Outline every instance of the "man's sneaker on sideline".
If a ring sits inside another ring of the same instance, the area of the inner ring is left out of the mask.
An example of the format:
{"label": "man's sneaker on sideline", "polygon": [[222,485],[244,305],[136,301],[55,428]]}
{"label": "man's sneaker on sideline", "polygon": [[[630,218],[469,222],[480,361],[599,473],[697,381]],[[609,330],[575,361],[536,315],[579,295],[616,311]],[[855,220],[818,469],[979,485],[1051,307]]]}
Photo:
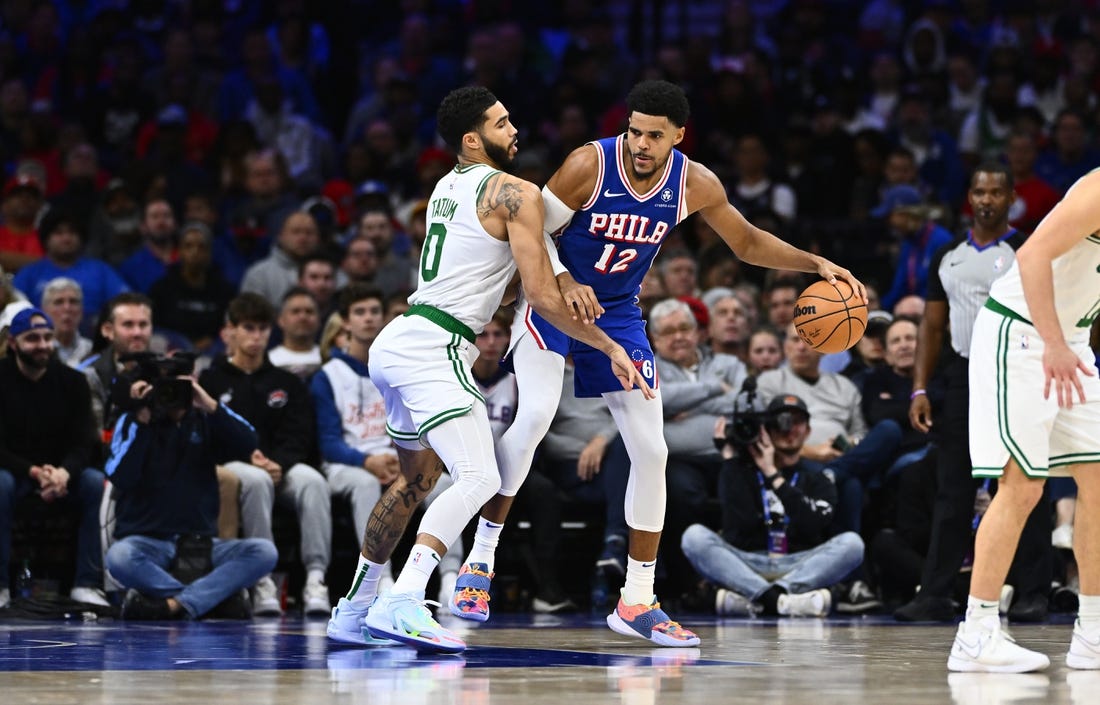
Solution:
{"label": "man's sneaker on sideline", "polygon": [[1083,629],[1079,619],[1075,621],[1071,644],[1066,659],[1066,665],[1074,669],[1087,670],[1100,670],[1100,628],[1089,630]]}
{"label": "man's sneaker on sideline", "polygon": [[690,647],[699,645],[700,639],[696,634],[682,627],[664,612],[656,600],[649,605],[626,605],[620,597],[615,609],[607,618],[607,625],[615,632],[623,635],[636,637],[648,640],[660,646],[675,647]]}
{"label": "man's sneaker on sideline", "polygon": [[999,620],[989,619],[991,626],[986,626],[981,624],[970,626],[965,621],[960,624],[953,644],[947,664],[949,670],[960,672],[1020,673],[1043,670],[1051,664],[1049,658],[1044,654],[1026,649],[1016,644],[1014,640],[1002,630]]}
{"label": "man's sneaker on sideline", "polygon": [[777,608],[779,615],[797,617],[801,616],[808,617],[824,617],[829,613],[832,600],[831,591],[823,588],[803,593],[784,593],[778,597]]}
{"label": "man's sneaker on sideline", "polygon": [[365,622],[370,635],[376,638],[392,639],[425,652],[459,653],[467,648],[465,642],[453,633],[435,621],[425,601],[410,593],[391,593],[377,597],[366,615]]}
{"label": "man's sneaker on sideline", "polygon": [[459,572],[449,604],[450,612],[455,616],[472,621],[483,622],[489,619],[489,606],[491,581],[494,574],[489,572],[487,563],[465,563]]}
{"label": "man's sneaker on sideline", "polygon": [[302,593],[303,611],[306,616],[315,616],[328,615],[332,608],[329,595],[328,586],[324,583],[322,577],[307,577]]}
{"label": "man's sneaker on sideline", "polygon": [[366,628],[364,621],[370,607],[360,610],[350,601],[342,597],[331,611],[331,615],[326,631],[328,637],[334,641],[342,643],[369,646],[394,646],[398,643],[389,639],[378,639],[372,636]]}
{"label": "man's sneaker on sideline", "polygon": [[532,599],[532,610],[537,613],[544,614],[555,614],[576,611],[577,605],[559,588],[544,588]]}
{"label": "man's sneaker on sideline", "polygon": [[270,576],[265,576],[256,583],[252,591],[252,612],[254,616],[281,616],[283,613],[276,584]]}
{"label": "man's sneaker on sideline", "polygon": [[731,590],[720,588],[715,591],[715,613],[721,616],[753,616],[760,610],[750,599]]}
{"label": "man's sneaker on sideline", "polygon": [[855,580],[846,590],[842,590],[836,601],[836,609],[838,613],[851,614],[860,614],[880,608],[883,604],[867,583],[862,580]]}
{"label": "man's sneaker on sideline", "polygon": [[596,563],[596,570],[608,577],[625,576],[627,561],[627,543],[624,537],[617,535],[610,535],[605,539],[604,548]]}
{"label": "man's sneaker on sideline", "polygon": [[70,593],[70,598],[74,601],[104,607],[111,607],[104,591],[98,588],[85,586],[77,586],[72,589]]}

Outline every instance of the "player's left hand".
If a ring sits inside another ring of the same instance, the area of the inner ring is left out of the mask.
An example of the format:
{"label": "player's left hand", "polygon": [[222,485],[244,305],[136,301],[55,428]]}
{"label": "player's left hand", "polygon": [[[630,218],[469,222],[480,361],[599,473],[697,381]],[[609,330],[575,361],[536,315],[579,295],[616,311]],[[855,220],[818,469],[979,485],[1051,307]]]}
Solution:
{"label": "player's left hand", "polygon": [[604,309],[599,303],[591,286],[579,284],[566,272],[558,278],[560,292],[574,320],[581,320],[585,323],[592,323],[604,313]]}
{"label": "player's left hand", "polygon": [[646,382],[645,379],[621,346],[617,346],[609,355],[614,374],[623,386],[624,390],[632,390],[635,386],[641,390],[646,399],[654,399],[656,395]]}
{"label": "player's left hand", "polygon": [[1044,385],[1044,399],[1049,399],[1052,381],[1054,384],[1059,407],[1071,408],[1073,404],[1073,391],[1076,390],[1081,403],[1086,401],[1083,387],[1077,374],[1078,370],[1086,376],[1094,376],[1093,371],[1064,343],[1049,345],[1045,348],[1042,361],[1045,376]]}
{"label": "player's left hand", "polygon": [[826,259],[821,258],[818,268],[818,274],[831,284],[835,285],[838,278],[846,281],[866,305],[868,300],[865,286],[848,270],[833,263]]}

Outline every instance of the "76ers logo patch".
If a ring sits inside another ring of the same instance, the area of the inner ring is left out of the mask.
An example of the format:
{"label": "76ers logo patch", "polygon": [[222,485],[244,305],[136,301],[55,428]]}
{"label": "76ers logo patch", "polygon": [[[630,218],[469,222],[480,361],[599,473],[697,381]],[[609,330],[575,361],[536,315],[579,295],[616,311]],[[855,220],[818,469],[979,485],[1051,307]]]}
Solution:
{"label": "76ers logo patch", "polygon": [[650,386],[653,386],[655,378],[655,369],[652,357],[647,357],[643,351],[636,348],[631,353],[631,358],[635,367]]}
{"label": "76ers logo patch", "polygon": [[288,402],[288,393],[284,390],[278,389],[273,391],[268,395],[267,404],[270,408],[280,408],[285,407]]}

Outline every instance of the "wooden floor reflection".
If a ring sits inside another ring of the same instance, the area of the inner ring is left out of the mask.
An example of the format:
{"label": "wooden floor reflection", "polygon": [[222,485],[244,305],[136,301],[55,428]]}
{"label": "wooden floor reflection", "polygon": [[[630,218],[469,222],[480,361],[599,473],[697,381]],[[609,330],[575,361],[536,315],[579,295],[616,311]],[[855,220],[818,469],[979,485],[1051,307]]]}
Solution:
{"label": "wooden floor reflection", "polygon": [[0,623],[0,701],[6,705],[234,703],[264,705],[342,703],[372,705],[542,705],[649,705],[653,703],[892,703],[948,703],[980,705],[1003,703],[1100,703],[1100,673],[1066,670],[1063,659],[1071,628],[1067,623],[1012,628],[1017,639],[1052,656],[1053,667],[1045,674],[1020,675],[948,674],[944,665],[954,626],[900,626],[883,617],[845,620],[685,620],[704,638],[701,648],[683,650],[650,648],[645,642],[624,640],[609,631],[598,616],[563,619],[500,615],[484,626],[462,627],[471,647],[463,656],[423,657],[408,649],[331,648],[324,634],[324,622],[297,620],[179,624],[64,623]]}

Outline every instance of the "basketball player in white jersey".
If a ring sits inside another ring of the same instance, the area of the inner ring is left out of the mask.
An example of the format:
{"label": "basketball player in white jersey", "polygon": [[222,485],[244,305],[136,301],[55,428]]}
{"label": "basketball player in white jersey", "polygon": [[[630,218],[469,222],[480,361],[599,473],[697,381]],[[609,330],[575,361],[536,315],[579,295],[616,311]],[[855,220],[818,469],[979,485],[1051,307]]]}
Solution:
{"label": "basketball player in white jersey", "polygon": [[1026,519],[1041,497],[1044,479],[1054,472],[1073,476],[1079,489],[1074,528],[1074,551],[1080,575],[1080,608],[1066,662],[1070,668],[1100,670],[1100,381],[1089,341],[1090,327],[1100,311],[1100,169],[1081,177],[1017,252],[1015,265],[991,286],[990,297],[976,319],[970,354],[970,451],[976,477],[999,477],[999,488],[978,529],[966,618],[960,626],[947,663],[950,671],[1021,672],[1045,669],[1051,663],[1047,655],[1020,647],[1002,632],[997,608],[1000,593]]}
{"label": "basketball player in white jersey", "polygon": [[[589,143],[573,151],[543,189],[547,233],[560,232],[560,257],[571,276],[581,284],[591,286],[605,311],[596,323],[631,352],[632,359],[656,390],[655,366],[636,299],[642,281],[667,233],[688,215],[697,211],[743,261],[762,266],[816,273],[826,280],[846,279],[865,302],[866,290],[848,271],[819,256],[801,250],[750,224],[728,201],[724,186],[712,172],[674,148],[683,139],[690,106],[681,88],[666,81],[642,81],[627,95],[628,127],[624,134]],[[536,447],[549,428],[559,401],[565,353],[574,356],[577,396],[604,396],[611,410],[632,462],[625,500],[625,515],[630,531],[625,584],[614,612],[607,618],[609,627],[620,634],[646,639],[660,646],[689,647],[699,643],[699,637],[670,619],[654,596],[655,565],[664,517],[667,448],[663,436],[663,412],[660,404],[647,403],[641,394],[616,388],[603,372],[588,361],[600,358],[584,345],[566,339],[537,315],[521,307],[513,328],[513,357],[521,396],[516,418],[497,448],[503,480],[500,491],[481,512],[473,548],[468,555],[450,606],[455,615],[478,622],[488,619],[488,591],[499,534],[514,497],[527,475]]]}
{"label": "basketball player in white jersey", "polygon": [[[552,270],[542,232],[544,211],[538,187],[500,171],[515,157],[517,132],[504,106],[484,87],[464,87],[451,92],[442,102],[436,117],[440,134],[458,155],[458,165],[439,181],[429,201],[426,238],[421,257],[418,288],[409,300],[410,310],[384,327],[370,350],[369,372],[386,405],[387,431],[397,444],[404,483],[386,493],[375,508],[365,534],[363,552],[343,614],[334,610],[335,629],[352,633],[363,619],[370,637],[398,641],[427,651],[460,652],[465,642],[435,621],[423,602],[426,583],[443,555],[472,516],[501,487],[490,424],[483,397],[473,383],[471,366],[478,354],[474,338],[491,319],[518,267],[529,302],[558,327],[606,354],[615,377],[625,390],[637,386],[646,397],[653,394],[623,349],[598,328],[575,319],[560,292]],[[447,467],[454,483],[426,510],[413,549],[391,592],[371,601],[382,566],[402,532],[409,510],[421,501],[440,475],[439,460]]]}

